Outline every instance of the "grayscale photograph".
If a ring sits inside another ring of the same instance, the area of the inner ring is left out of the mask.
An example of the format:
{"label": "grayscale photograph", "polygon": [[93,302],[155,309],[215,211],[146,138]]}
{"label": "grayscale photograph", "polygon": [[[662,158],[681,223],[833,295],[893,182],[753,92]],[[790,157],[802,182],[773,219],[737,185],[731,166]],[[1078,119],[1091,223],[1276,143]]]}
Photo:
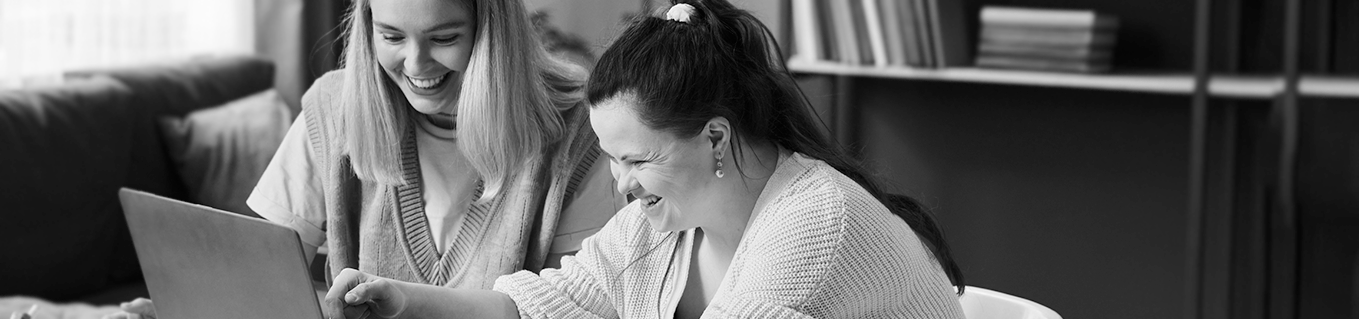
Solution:
{"label": "grayscale photograph", "polygon": [[0,319],[711,318],[1108,319],[1359,319],[1359,0],[0,0]]}

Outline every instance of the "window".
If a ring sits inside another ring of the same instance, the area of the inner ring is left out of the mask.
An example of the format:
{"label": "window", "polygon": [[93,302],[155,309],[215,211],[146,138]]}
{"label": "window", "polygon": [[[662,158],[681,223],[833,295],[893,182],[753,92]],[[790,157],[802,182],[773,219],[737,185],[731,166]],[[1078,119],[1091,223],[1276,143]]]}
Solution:
{"label": "window", "polygon": [[36,78],[59,78],[62,71],[78,69],[106,67],[158,61],[214,53],[248,53],[254,51],[253,0],[0,0],[0,87]]}

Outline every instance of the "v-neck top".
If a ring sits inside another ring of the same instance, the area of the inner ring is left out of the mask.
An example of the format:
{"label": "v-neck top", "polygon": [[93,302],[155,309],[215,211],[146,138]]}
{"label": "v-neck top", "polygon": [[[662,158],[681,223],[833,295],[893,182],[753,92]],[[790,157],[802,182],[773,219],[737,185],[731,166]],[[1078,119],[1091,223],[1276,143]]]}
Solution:
{"label": "v-neck top", "polygon": [[[960,304],[945,273],[906,223],[892,213],[855,182],[823,162],[795,152],[780,163],[759,201],[767,201],[752,217],[723,280],[704,313],[703,318],[963,318]],[[598,234],[586,240],[577,256],[562,258],[562,269],[545,269],[539,274],[520,272],[497,279],[494,289],[508,294],[515,302],[522,318],[666,318],[673,315],[678,295],[682,293],[690,261],[686,256],[692,248],[692,230],[660,233],[649,226],[636,201],[619,212]]]}
{"label": "v-neck top", "polygon": [[[424,182],[419,157],[418,142],[413,124],[403,139],[401,164],[404,177],[409,183],[405,185],[396,186],[396,197],[398,201],[399,218],[397,223],[409,257],[428,282],[437,283],[446,283],[454,274],[454,267],[457,261],[466,260],[471,248],[475,247],[486,231],[488,212],[498,204],[505,197],[498,197],[486,202],[479,203],[473,202],[465,213],[460,226],[447,240],[446,250],[441,251],[439,246],[446,246],[436,242],[441,236],[436,237],[426,213]],[[480,186],[474,191],[473,198],[479,198],[484,189]]]}
{"label": "v-neck top", "polygon": [[413,124],[417,167],[419,171],[421,200],[422,208],[436,252],[442,254],[452,247],[469,212],[477,209],[475,201],[484,190],[484,183],[458,147],[457,138],[447,138],[439,136],[424,126],[428,125],[422,117],[416,117]]}

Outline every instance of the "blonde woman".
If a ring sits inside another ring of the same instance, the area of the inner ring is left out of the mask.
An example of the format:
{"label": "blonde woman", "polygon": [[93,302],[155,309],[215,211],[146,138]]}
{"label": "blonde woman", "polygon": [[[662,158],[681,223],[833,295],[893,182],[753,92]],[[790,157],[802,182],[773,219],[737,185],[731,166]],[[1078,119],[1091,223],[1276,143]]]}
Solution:
{"label": "blonde woman", "polygon": [[[303,98],[303,113],[292,128],[247,203],[263,217],[299,231],[309,261],[320,246],[329,247],[327,262],[332,277],[345,267],[417,284],[459,288],[489,289],[499,275],[556,266],[561,256],[579,249],[581,240],[598,230],[626,201],[612,190],[614,184],[590,126],[581,88],[587,74],[583,68],[551,57],[542,47],[519,0],[355,0],[349,13],[344,68],[321,76]],[[122,306],[130,313],[154,314],[150,300],[140,299]]]}

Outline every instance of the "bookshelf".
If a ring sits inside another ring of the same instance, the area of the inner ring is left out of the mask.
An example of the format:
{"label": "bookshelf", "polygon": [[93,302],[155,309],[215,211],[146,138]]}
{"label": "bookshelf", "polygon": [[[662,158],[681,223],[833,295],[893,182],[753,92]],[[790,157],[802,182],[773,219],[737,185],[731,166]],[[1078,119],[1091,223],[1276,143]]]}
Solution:
{"label": "bookshelf", "polygon": [[[1188,73],[1155,72],[1135,73],[1125,72],[1105,74],[1089,74],[959,67],[936,69],[922,69],[903,67],[882,67],[859,65],[849,65],[825,61],[789,60],[787,67],[793,73],[917,80],[963,82],[1120,91],[1183,95],[1194,94],[1194,74]],[[1208,94],[1215,97],[1238,98],[1274,98],[1284,94],[1285,78],[1280,76],[1212,75],[1209,80]],[[1304,97],[1359,98],[1359,77],[1303,76],[1299,84],[1299,94]]]}
{"label": "bookshelf", "polygon": [[[966,63],[920,67],[869,62],[826,59],[824,46],[813,61],[794,54],[786,66],[795,75],[826,87],[808,90],[812,103],[832,115],[833,133],[868,162],[885,167],[887,180],[934,207],[956,243],[970,281],[1034,299],[1069,317],[1134,318],[1329,318],[1321,308],[1349,305],[1340,299],[1359,295],[1359,280],[1342,279],[1328,289],[1355,282],[1338,293],[1318,293],[1318,276],[1301,274],[1317,253],[1305,253],[1307,238],[1299,216],[1324,211],[1323,204],[1345,203],[1340,211],[1359,211],[1359,186],[1343,176],[1359,177],[1359,148],[1351,143],[1359,138],[1359,99],[1359,54],[1352,54],[1359,24],[1344,19],[1344,12],[1359,13],[1359,4],[1328,0],[1218,0],[1129,2],[1112,0],[965,0],[961,6],[973,14],[983,5],[1089,8],[1123,17],[1112,73],[1069,73],[978,68]],[[794,38],[797,17],[786,0],[780,11],[786,53],[818,48]],[[858,39],[859,49],[872,49],[880,62],[882,42]],[[1344,24],[1314,33],[1318,23]],[[972,33],[979,29],[977,19],[964,19]],[[1331,19],[1302,18],[1335,12]],[[1337,258],[1359,260],[1352,250]],[[1082,293],[1093,283],[1101,294]],[[1348,152],[1338,160],[1320,155]]]}
{"label": "bookshelf", "polygon": [[886,68],[882,67],[851,65],[822,61],[804,61],[790,60],[787,66],[789,70],[796,73],[920,80],[963,82],[1094,89],[1171,94],[1183,94],[1193,92],[1192,76],[1187,74],[1159,73],[1107,75],[1101,74],[1055,73],[1049,72],[961,67],[938,69],[923,69],[900,67]]}

